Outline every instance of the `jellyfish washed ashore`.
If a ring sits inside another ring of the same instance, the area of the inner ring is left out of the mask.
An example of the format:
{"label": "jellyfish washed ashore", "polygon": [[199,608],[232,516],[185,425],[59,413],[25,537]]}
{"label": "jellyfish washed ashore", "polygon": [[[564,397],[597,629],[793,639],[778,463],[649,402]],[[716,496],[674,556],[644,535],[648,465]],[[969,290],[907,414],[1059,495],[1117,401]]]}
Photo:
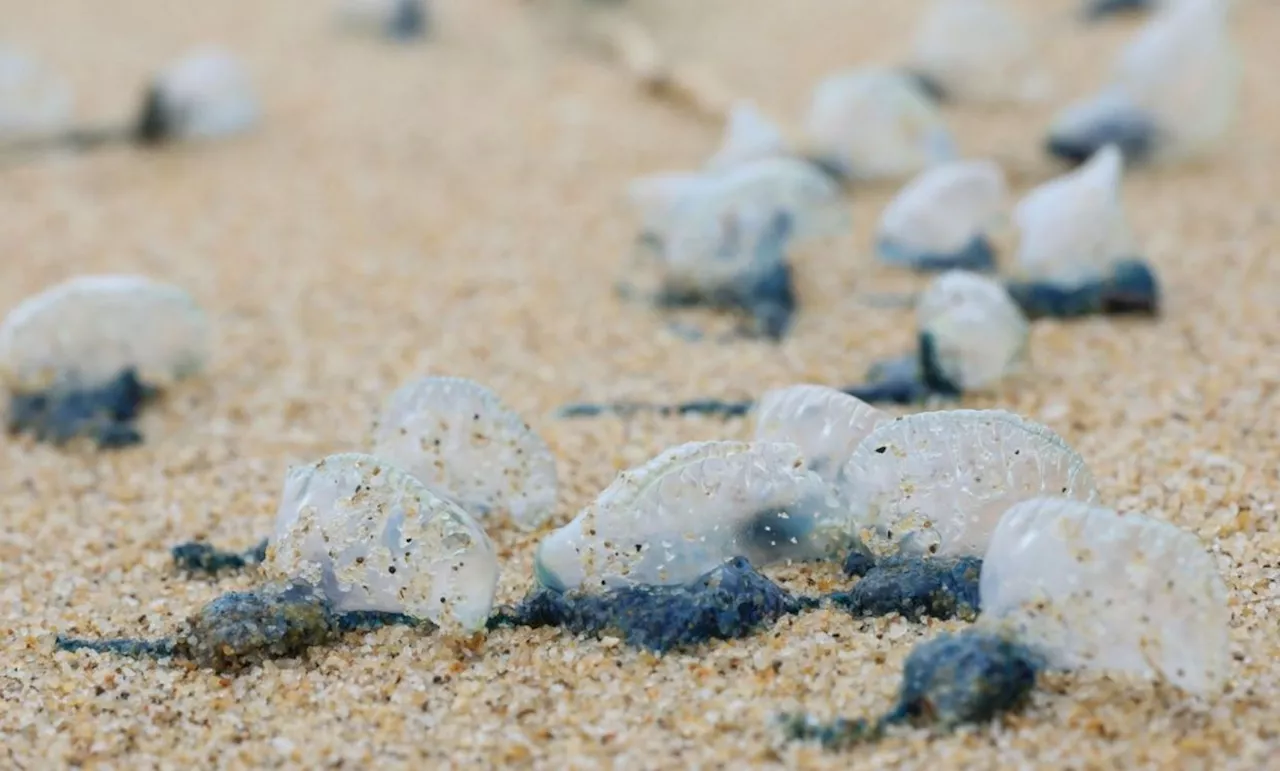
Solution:
{"label": "jellyfish washed ashore", "polygon": [[207,318],[184,290],[137,275],[100,275],[77,277],[31,297],[16,306],[0,324],[0,370],[11,393],[8,421],[10,433],[31,432],[38,440],[61,444],[79,436],[89,437],[104,449],[140,443],[142,437],[134,424],[144,406],[163,389],[202,370],[209,356],[210,334]]}
{"label": "jellyfish washed ashore", "polygon": [[1114,68],[1111,82],[1095,95],[1065,108],[1053,121],[1046,144],[1048,153],[1072,163],[1082,163],[1107,144],[1118,145],[1127,162],[1178,162],[1207,154],[1221,145],[1236,116],[1241,76],[1240,65],[1228,32],[1229,3],[1218,0],[1182,0],[1159,10],[1122,52]]}
{"label": "jellyfish washed ashore", "polygon": [[172,639],[155,641],[59,639],[58,646],[67,650],[88,649],[126,654],[178,657],[221,671],[239,669],[269,658],[300,655],[309,647],[329,642],[344,631],[401,623],[458,634],[483,629],[491,611],[498,578],[497,552],[482,527],[455,503],[439,497],[408,473],[372,456],[342,453],[290,470],[286,476],[274,533],[264,566],[269,581],[255,590],[225,594],[203,607]]}
{"label": "jellyfish washed ashore", "polygon": [[1140,257],[1125,215],[1121,193],[1123,162],[1119,148],[1109,144],[1097,152],[1084,166],[1031,190],[1018,205],[1013,216],[1021,235],[1017,259],[1022,278],[1006,284],[1008,291],[1029,318],[1049,317],[1066,318],[1097,314],[1131,314],[1156,315],[1159,310],[1159,288],[1153,269]]}
{"label": "jellyfish washed ashore", "polygon": [[375,29],[388,39],[401,42],[419,39],[427,36],[431,28],[431,18],[426,0],[341,0],[338,6],[339,17],[345,24],[358,29]]}
{"label": "jellyfish washed ashore", "polygon": [[655,247],[661,271],[661,284],[651,301],[663,308],[701,306],[742,312],[749,321],[748,334],[778,340],[788,331],[797,303],[787,251],[792,244],[837,233],[848,226],[849,219],[838,184],[811,164],[785,156],[766,156],[700,175],[662,175],[634,181],[630,193],[644,220],[648,242]]}
{"label": "jellyfish washed ashore", "polygon": [[3,148],[29,152],[53,149],[88,150],[107,145],[127,143],[142,147],[154,147],[178,142],[223,138],[247,131],[259,122],[261,110],[243,66],[228,52],[213,46],[205,46],[193,50],[164,68],[148,83],[134,120],[127,126],[81,127],[47,132]]}
{"label": "jellyfish washed ashore", "polygon": [[940,271],[959,269],[978,272],[995,270],[995,253],[986,232],[996,223],[1005,204],[1006,186],[1002,169],[992,161],[978,160],[943,164],[923,172],[902,189],[882,213],[877,241],[877,252],[883,261],[921,271]]}
{"label": "jellyfish washed ashore", "polygon": [[[398,388],[389,398],[373,429],[371,454],[412,475],[436,495],[456,504],[474,518],[507,517],[523,530],[537,527],[553,512],[557,499],[556,459],[547,444],[489,388],[465,378],[434,376],[415,379]],[[223,550],[201,542],[189,542],[173,547],[172,556],[177,567],[188,572],[210,574],[261,564],[265,557],[266,541],[244,552]]]}

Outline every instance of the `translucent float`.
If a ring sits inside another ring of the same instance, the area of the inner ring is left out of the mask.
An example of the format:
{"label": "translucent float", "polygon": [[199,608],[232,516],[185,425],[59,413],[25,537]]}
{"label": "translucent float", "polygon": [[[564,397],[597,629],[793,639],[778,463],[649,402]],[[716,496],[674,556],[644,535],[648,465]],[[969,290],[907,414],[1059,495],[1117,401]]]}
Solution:
{"label": "translucent float", "polygon": [[1084,501],[1043,498],[1021,502],[1004,513],[986,551],[980,583],[983,622],[1013,631],[1018,640],[1044,655],[1051,666],[1123,671],[1168,682],[1192,692],[1207,693],[1224,686],[1230,667],[1228,592],[1211,556],[1197,537],[1170,524],[1137,514],[1122,516]]}
{"label": "translucent float", "polygon": [[246,72],[237,59],[228,52],[215,47],[202,47],[191,52],[164,69],[152,82],[136,129],[138,140],[145,142],[157,142],[175,139],[206,139],[222,137],[248,130],[259,121],[260,108]]}
{"label": "translucent float", "polygon": [[1005,7],[992,0],[937,0],[926,14],[916,32],[910,63],[911,72],[922,79],[945,100],[994,103],[1038,101],[1048,96],[1049,84],[1047,75],[1037,60],[1034,44],[1021,20]]}
{"label": "translucent float", "polygon": [[996,163],[985,160],[948,162],[923,172],[906,185],[884,210],[880,222],[877,246],[880,257],[888,262],[922,270],[951,267],[974,270],[988,270],[995,267],[995,254],[986,233],[999,221],[1006,201],[1007,190],[1003,172]]}
{"label": "translucent float", "polygon": [[852,396],[826,386],[802,384],[768,391],[760,399],[755,409],[755,442],[792,443],[802,451],[809,469],[821,477],[829,484],[838,484],[845,464],[860,441],[878,426],[891,419],[889,415]]}
{"label": "translucent float", "polygon": [[916,309],[917,327],[921,334],[922,356],[941,378],[961,392],[974,391],[989,387],[1016,371],[1025,359],[1030,327],[1022,313],[999,282],[971,272],[955,270],[939,275],[919,298]]}

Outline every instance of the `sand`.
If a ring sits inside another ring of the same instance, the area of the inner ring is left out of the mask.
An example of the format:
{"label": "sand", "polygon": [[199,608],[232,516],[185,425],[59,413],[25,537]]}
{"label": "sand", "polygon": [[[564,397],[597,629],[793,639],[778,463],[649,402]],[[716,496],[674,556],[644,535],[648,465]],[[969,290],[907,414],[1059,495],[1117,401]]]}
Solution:
{"label": "sand", "polygon": [[[911,345],[911,312],[868,307],[857,294],[915,289],[921,281],[873,263],[874,222],[894,186],[858,190],[853,234],[795,254],[803,310],[784,343],[684,341],[652,310],[613,296],[635,233],[620,192],[633,174],[694,166],[714,148],[719,129],[640,96],[616,70],[570,46],[528,4],[511,0],[442,0],[432,44],[402,48],[339,32],[327,5],[304,0],[174,3],[155,0],[0,2],[5,34],[71,78],[85,123],[124,119],[150,69],[200,41],[222,42],[243,55],[259,83],[267,113],[260,131],[231,141],[150,154],[121,149],[0,168],[0,307],[83,271],[137,271],[188,287],[211,312],[218,351],[206,378],[181,387],[143,421],[146,445],[111,455],[0,441],[0,767],[367,768],[523,765],[545,768],[845,767],[1266,768],[1280,760],[1280,517],[1277,513],[1280,243],[1280,96],[1272,77],[1280,63],[1280,4],[1240,0],[1235,28],[1246,62],[1242,117],[1231,144],[1205,164],[1133,174],[1124,187],[1132,223],[1165,284],[1168,314],[1157,322],[1036,323],[1030,372],[965,406],[999,406],[1048,423],[1089,459],[1108,505],[1173,521],[1209,543],[1231,588],[1233,672],[1227,694],[1207,701],[1119,676],[1051,675],[1020,715],[941,739],[914,730],[843,756],[781,743],[769,721],[777,711],[804,709],[823,717],[877,714],[891,703],[910,646],[958,623],[857,620],[831,609],[787,619],[753,637],[661,658],[551,630],[503,630],[468,644],[391,628],[232,677],[144,661],[53,652],[54,635],[161,635],[218,592],[252,585],[252,575],[190,582],[172,572],[167,547],[195,536],[246,547],[268,532],[287,465],[364,446],[375,410],[401,381],[424,372],[474,377],[495,389],[545,436],[561,461],[561,523],[624,469],[679,441],[746,436],[748,424],[697,419],[557,422],[551,410],[578,398],[745,397],[788,382],[852,383],[871,362]],[[844,65],[900,60],[921,2],[834,0],[640,0],[642,16],[671,51],[701,58],[769,113],[795,119],[818,78]],[[1038,142],[1054,106],[1089,91],[1135,25],[1128,20],[1086,29],[1071,21],[1075,0],[1015,3],[1049,34],[1043,49],[1058,86],[1053,103],[1021,108],[947,110],[968,155],[997,154],[1036,179],[1052,173]],[[529,586],[534,535],[497,523],[490,528],[504,561],[500,600],[515,599]],[[795,590],[836,586],[832,568],[791,568],[775,573]],[[706,312],[683,316],[713,334],[731,323]]]}

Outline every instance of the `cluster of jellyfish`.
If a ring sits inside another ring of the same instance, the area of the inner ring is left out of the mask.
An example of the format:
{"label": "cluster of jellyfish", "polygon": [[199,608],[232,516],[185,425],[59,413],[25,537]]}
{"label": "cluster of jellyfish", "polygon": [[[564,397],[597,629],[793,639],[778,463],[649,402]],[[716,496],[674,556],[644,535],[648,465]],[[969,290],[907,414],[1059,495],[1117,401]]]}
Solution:
{"label": "cluster of jellyfish", "polygon": [[[526,529],[546,528],[558,505],[555,456],[544,441],[488,388],[459,378],[425,377],[392,394],[367,445],[287,470],[271,537],[242,553],[191,542],[174,548],[174,560],[186,570],[255,569],[260,585],[214,599],[163,640],[58,640],[59,648],[185,659],[227,672],[333,642],[346,632],[399,623],[446,636],[519,625],[554,625],[579,634],[617,634],[628,644],[660,652],[751,634],[783,616],[830,604],[854,614],[967,619],[970,627],[920,644],[907,659],[898,703],[882,717],[820,724],[802,715],[781,718],[789,735],[839,746],[871,739],[900,723],[958,724],[987,720],[1022,703],[1044,669],[1096,669],[1134,673],[1207,695],[1222,687],[1229,673],[1227,592],[1213,560],[1195,535],[1150,517],[1105,508],[1086,462],[1050,429],[1001,410],[944,410],[891,418],[871,402],[909,403],[988,387],[1025,360],[1029,319],[1105,313],[1156,313],[1159,291],[1125,221],[1120,191],[1125,166],[1195,157],[1215,146],[1230,124],[1238,73],[1226,33],[1226,3],[1203,0],[1166,2],[1123,52],[1108,83],[1094,96],[1063,111],[1048,132],[1047,150],[1079,167],[1030,191],[1012,212],[1020,235],[1016,276],[997,281],[993,232],[1002,219],[1007,185],[999,165],[959,157],[937,103],[1045,99],[1051,86],[1033,62],[1035,47],[1014,17],[987,0],[942,0],[924,21],[908,65],[838,72],[818,85],[799,141],[744,102],[733,109],[722,147],[698,171],[637,179],[629,192],[643,219],[642,241],[661,263],[660,305],[705,304],[744,311],[752,334],[783,337],[798,305],[786,252],[797,240],[829,236],[849,227],[845,188],[879,179],[912,179],[883,213],[875,249],[885,262],[942,274],[916,299],[919,349],[845,391],[807,384],[771,391],[755,402],[693,402],[658,409],[750,415],[756,426],[751,442],[703,441],[673,447],[619,476],[574,518],[540,539],[529,594],[516,606],[495,608],[500,561],[486,528],[505,518]],[[106,449],[138,443],[142,409],[203,369],[210,353],[208,320],[187,292],[137,275],[74,278],[20,303],[0,324],[0,372],[10,392],[8,429],[58,444],[84,437]],[[254,126],[260,111],[241,66],[225,51],[201,48],[161,72],[145,89],[132,124],[116,127],[72,127],[66,87],[24,57],[0,51],[0,134],[24,138],[16,147],[86,149],[118,141],[146,145],[231,135]],[[346,2],[344,19],[402,40],[426,34],[430,16],[418,0]],[[808,561],[839,562],[849,587],[822,597],[795,596],[760,572],[772,565]],[[1154,3],[1100,0],[1089,5],[1095,16]],[[581,405],[571,415],[654,405]]]}

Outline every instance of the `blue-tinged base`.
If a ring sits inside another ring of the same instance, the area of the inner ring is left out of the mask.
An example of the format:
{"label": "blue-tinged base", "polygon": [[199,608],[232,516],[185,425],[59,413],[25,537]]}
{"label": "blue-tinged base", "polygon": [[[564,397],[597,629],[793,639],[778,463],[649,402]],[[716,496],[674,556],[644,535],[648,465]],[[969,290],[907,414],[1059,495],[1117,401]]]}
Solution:
{"label": "blue-tinged base", "polygon": [[1126,315],[1157,316],[1160,310],[1160,291],[1158,281],[1152,268],[1143,260],[1133,259],[1117,263],[1109,275],[1101,279],[1066,288],[1046,282],[1011,282],[1006,285],[1009,294],[1029,319],[1048,318],[1076,318],[1094,315]]}
{"label": "blue-tinged base", "polygon": [[77,437],[88,437],[102,449],[122,448],[140,443],[143,439],[134,424],[144,406],[155,398],[157,390],[139,381],[134,370],[126,370],[112,380],[100,386],[89,388],[56,387],[40,392],[12,394],[10,402],[8,429],[11,434],[30,433],[39,441],[62,445]]}
{"label": "blue-tinged base", "polygon": [[908,249],[882,236],[877,243],[877,248],[880,258],[888,263],[905,267],[922,273],[941,272],[952,270],[965,270],[975,272],[993,272],[997,267],[995,251],[988,239],[982,235],[977,235],[964,247],[952,253],[923,253]]}

